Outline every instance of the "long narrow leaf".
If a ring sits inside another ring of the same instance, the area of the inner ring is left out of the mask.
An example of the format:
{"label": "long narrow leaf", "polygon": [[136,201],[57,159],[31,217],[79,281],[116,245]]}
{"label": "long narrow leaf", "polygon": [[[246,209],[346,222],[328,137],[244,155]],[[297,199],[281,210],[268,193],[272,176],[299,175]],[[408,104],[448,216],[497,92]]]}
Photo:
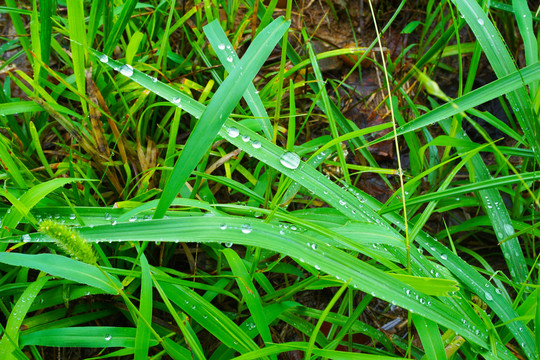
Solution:
{"label": "long narrow leaf", "polygon": [[21,266],[40,270],[52,275],[71,280],[75,282],[92,286],[100,289],[110,294],[117,294],[122,285],[117,279],[94,266],[55,254],[41,254],[35,255],[4,252],[0,254],[0,262],[14,266]]}
{"label": "long narrow leaf", "polygon": [[154,218],[161,218],[164,214],[199,161],[207,150],[224,123],[269,55],[276,44],[290,24],[282,18],[278,18],[262,31],[248,49],[234,70],[225,80],[213,97],[190,136],[181,154],[174,167],[169,180],[164,189],[155,213]]}

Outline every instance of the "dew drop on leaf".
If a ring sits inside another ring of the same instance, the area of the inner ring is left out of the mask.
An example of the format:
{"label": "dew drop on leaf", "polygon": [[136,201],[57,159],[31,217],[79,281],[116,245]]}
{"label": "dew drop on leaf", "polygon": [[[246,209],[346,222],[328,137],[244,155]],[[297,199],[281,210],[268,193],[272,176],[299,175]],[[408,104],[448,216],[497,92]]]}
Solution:
{"label": "dew drop on leaf", "polygon": [[132,76],[133,74],[133,67],[131,65],[127,64],[120,68],[120,73],[128,77]]}
{"label": "dew drop on leaf", "polygon": [[242,233],[247,234],[251,233],[252,231],[252,227],[248,224],[243,224],[241,228]]}
{"label": "dew drop on leaf", "polygon": [[232,127],[227,129],[227,133],[230,137],[234,138],[238,137],[239,133],[239,130],[236,128]]}
{"label": "dew drop on leaf", "polygon": [[301,160],[299,156],[297,154],[290,152],[285,152],[280,158],[280,160],[281,164],[287,168],[292,169],[297,169],[299,165]]}

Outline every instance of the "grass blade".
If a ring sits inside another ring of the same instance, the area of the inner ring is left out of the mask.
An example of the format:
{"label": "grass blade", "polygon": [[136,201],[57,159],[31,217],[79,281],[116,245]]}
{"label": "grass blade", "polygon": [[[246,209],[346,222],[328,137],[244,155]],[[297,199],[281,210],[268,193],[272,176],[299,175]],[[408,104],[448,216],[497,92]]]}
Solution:
{"label": "grass blade", "polygon": [[272,342],[269,326],[270,324],[266,318],[264,310],[262,306],[263,302],[261,301],[260,296],[244,264],[236,252],[231,249],[224,249],[223,253],[227,259],[233,273],[236,277],[237,284],[249,309],[256,327],[261,336],[262,340],[267,344]]}
{"label": "grass blade", "polygon": [[[205,27],[204,31],[210,43],[214,49],[220,61],[228,73],[232,73],[239,61],[238,57],[234,50],[225,33],[219,24],[219,22],[212,22]],[[243,95],[245,100],[253,114],[254,118],[259,122],[268,140],[272,139],[272,135],[273,131],[265,108],[252,82],[250,82],[247,89]]]}
{"label": "grass blade", "polygon": [[152,322],[152,281],[148,262],[143,253],[140,257],[141,269],[141,282],[140,305],[139,310],[140,316],[137,320],[137,326],[135,342],[135,360],[142,360],[148,358],[148,354],[150,339],[150,331],[149,327]]}
{"label": "grass blade", "polygon": [[17,345],[19,337],[19,330],[26,315],[36,297],[41,289],[50,278],[51,277],[44,276],[30,284],[21,295],[13,308],[7,321],[4,334],[0,342],[0,357],[3,359],[16,359],[12,353],[15,349]]}
{"label": "grass blade", "polygon": [[216,92],[189,138],[171,174],[169,182],[164,189],[155,213],[154,218],[161,218],[165,213],[187,179],[212,142],[227,118],[238,102],[268,56],[289,25],[283,18],[278,18],[262,31],[260,35],[253,42],[242,59]]}
{"label": "grass blade", "polygon": [[110,294],[117,294],[122,285],[116,278],[94,266],[65,257],[53,254],[41,254],[35,255],[4,252],[0,254],[0,262],[14,266],[21,266],[40,270],[49,274],[98,288]]}
{"label": "grass blade", "polygon": [[[84,327],[77,327],[54,329],[44,330],[21,336],[21,345],[25,346],[29,345],[33,345],[55,347],[76,347],[99,348],[117,347],[134,348],[135,342],[136,328],[101,326],[96,327],[88,326]],[[156,345],[157,341],[152,341],[150,345]]]}
{"label": "grass blade", "polygon": [[[526,67],[509,75],[503,77],[473,91],[436,108],[429,112],[398,128],[397,133],[398,136],[420,129],[429,125],[437,123],[445,119],[508,93],[520,88],[525,84],[540,80],[540,64],[537,63]],[[387,140],[393,137],[393,134],[386,135],[377,140],[376,142]]]}

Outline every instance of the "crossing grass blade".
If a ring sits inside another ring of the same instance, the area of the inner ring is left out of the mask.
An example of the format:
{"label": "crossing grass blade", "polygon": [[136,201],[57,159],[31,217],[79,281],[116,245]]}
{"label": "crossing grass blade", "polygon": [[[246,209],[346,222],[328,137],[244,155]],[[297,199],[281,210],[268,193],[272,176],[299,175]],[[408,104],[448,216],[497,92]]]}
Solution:
{"label": "crossing grass blade", "polygon": [[270,324],[266,318],[259,293],[254,285],[244,264],[236,252],[231,249],[224,249],[223,252],[236,278],[238,286],[249,309],[255,325],[263,341],[267,344],[272,343],[272,339],[269,327]]}
{"label": "crossing grass blade", "polygon": [[[407,205],[419,204],[431,201],[446,199],[465,194],[474,192],[485,189],[494,188],[498,188],[502,186],[511,185],[522,182],[530,182],[540,178],[540,172],[536,171],[537,172],[530,172],[517,175],[508,175],[464,185],[454,187],[436,192],[416,196],[413,198],[407,200]],[[383,213],[399,210],[402,205],[390,205],[383,210]]]}
{"label": "crossing grass blade", "polygon": [[153,307],[152,294],[152,281],[148,262],[144,254],[141,254],[140,258],[141,268],[141,283],[140,306],[139,308],[140,316],[137,320],[137,326],[135,342],[135,360],[148,359],[148,354],[150,339],[150,331],[149,327],[152,323],[152,311]]}
{"label": "crossing grass blade", "polygon": [[5,331],[0,342],[0,357],[7,360],[16,359],[15,355],[13,353],[17,346],[20,334],[19,330],[33,302],[44,285],[51,277],[44,276],[32,283],[26,288],[17,301],[10,314],[5,327]]}
{"label": "crossing grass blade", "polygon": [[[0,237],[8,235],[7,234],[8,229],[14,229],[23,217],[29,216],[30,210],[40,201],[53,191],[66,184],[77,181],[87,181],[84,179],[75,178],[71,179],[53,179],[47,182],[44,182],[34,186],[26,192],[18,199],[17,199],[12,195],[8,193],[3,195],[7,197],[11,196],[11,200],[17,203],[13,204],[11,211],[3,218],[1,223],[2,229],[0,232]],[[5,250],[5,248],[1,249],[4,244],[0,245],[0,249]],[[34,225],[36,225],[35,220],[34,221]]]}
{"label": "crossing grass blade", "polygon": [[216,337],[228,347],[232,348],[241,353],[258,349],[258,345],[240,328],[220,310],[216,308],[209,302],[192,290],[183,286],[175,285],[165,282],[160,282],[160,285],[167,297],[206,329],[211,329],[212,335]]}
{"label": "crossing grass blade", "polygon": [[[228,73],[232,73],[239,61],[238,57],[227,37],[225,33],[219,24],[219,22],[214,21],[206,26],[204,29],[205,34],[207,35],[208,39],[220,61]],[[260,124],[267,139],[272,139],[273,130],[271,125],[265,108],[256,90],[254,85],[250,82],[243,96],[252,112],[253,116]]]}
{"label": "crossing grass blade", "polygon": [[[474,33],[487,58],[498,78],[502,78],[517,71],[515,63],[501,37],[497,36],[498,32],[488,16],[483,10],[478,3],[464,0],[452,0]],[[537,115],[533,114],[530,98],[525,87],[526,84],[539,79],[535,78],[530,81],[524,80],[528,78],[523,77],[524,83],[519,87],[508,91],[506,95],[514,114],[522,129],[529,147],[534,150],[536,162],[540,164],[540,139],[536,136],[537,126]],[[525,280],[521,277],[520,281]]]}
{"label": "crossing grass blade", "polygon": [[92,286],[102,290],[110,294],[117,294],[122,287],[121,283],[114,277],[99,269],[97,267],[62,256],[53,254],[40,254],[36,255],[4,252],[0,254],[0,262],[6,264],[37,269],[52,275],[64,278],[75,282]]}
{"label": "crossing grass blade", "polygon": [[[87,51],[85,21],[83,1],[81,0],[68,0],[67,3],[69,31],[71,42],[71,50],[74,73],[78,90],[80,94],[86,94],[86,79],[85,75]],[[86,100],[81,98],[81,104],[85,113],[86,113]]]}
{"label": "crossing grass blade", "polygon": [[438,326],[433,322],[428,319],[413,314],[412,318],[423,346],[425,353],[425,359],[442,359],[446,358],[444,346],[440,333]]}
{"label": "crossing grass blade", "polygon": [[242,59],[213,96],[208,106],[202,114],[198,123],[188,139],[184,148],[172,171],[169,181],[165,186],[155,213],[154,218],[161,218],[165,213],[187,179],[212,142],[224,123],[271,52],[290,24],[282,18],[278,18],[262,31],[249,47]]}
{"label": "crossing grass blade", "polygon": [[[116,20],[109,34],[105,34],[106,41],[104,47],[104,53],[108,55],[112,54],[113,50],[118,43],[129,21],[138,2],[137,0],[128,0],[123,4],[122,9],[120,14]],[[104,21],[109,27],[110,25],[107,20],[112,20],[105,17]],[[105,9],[106,12],[110,11],[110,9]]]}
{"label": "crossing grass blade", "polygon": [[[540,80],[540,64],[536,63],[507,75],[451,101],[436,108],[398,128],[397,133],[398,136],[420,129],[429,125],[437,123],[445,119],[508,93],[521,88],[525,84]],[[373,143],[390,139],[393,135],[385,135]]]}

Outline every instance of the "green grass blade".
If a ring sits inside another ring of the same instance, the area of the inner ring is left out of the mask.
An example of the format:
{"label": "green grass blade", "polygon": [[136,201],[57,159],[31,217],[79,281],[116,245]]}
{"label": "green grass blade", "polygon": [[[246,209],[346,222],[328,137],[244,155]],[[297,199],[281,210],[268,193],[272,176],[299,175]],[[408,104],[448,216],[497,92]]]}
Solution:
{"label": "green grass blade", "polygon": [[[516,20],[523,42],[525,53],[525,57],[527,65],[535,64],[538,60],[538,41],[535,36],[531,13],[526,0],[517,0],[512,2],[514,12],[516,16]],[[538,85],[538,81],[530,84],[530,94],[537,94]]]}
{"label": "green grass blade", "polygon": [[[463,96],[443,105],[433,110],[398,128],[397,131],[398,136],[420,129],[429,125],[437,123],[454,115],[491,100],[522,87],[524,83],[527,84],[540,79],[540,63],[526,67],[509,75],[500,78]],[[393,134],[381,137],[377,142],[387,140],[392,138]]]}
{"label": "green grass blade", "polygon": [[231,249],[224,249],[223,252],[236,278],[238,286],[249,309],[255,325],[263,341],[267,344],[272,342],[269,326],[270,324],[266,318],[264,309],[262,305],[263,303],[257,290],[253,283],[245,266],[236,252]]}
{"label": "green grass blade", "polygon": [[[193,358],[202,360],[206,359],[200,343],[188,320],[187,316],[183,313],[178,314],[176,309],[174,308],[165,292],[157,281],[153,279],[156,288],[164,302],[167,309],[175,320],[183,336],[187,346],[189,347],[189,359]],[[180,359],[184,352],[185,348],[173,342],[173,343],[168,342],[169,338],[163,338],[164,341],[163,346],[167,351],[173,351]]]}
{"label": "green grass blade", "polygon": [[[128,0],[122,4],[122,10],[115,23],[112,29],[110,34],[106,34],[106,40],[105,44],[103,48],[103,52],[108,55],[112,54],[113,50],[117,45],[129,21],[138,2],[138,0]],[[109,11],[107,8],[105,11]],[[103,20],[106,22],[106,19]]]}
{"label": "green grass blade", "polygon": [[[499,188],[504,186],[516,184],[520,182],[527,182],[534,181],[540,177],[540,172],[536,171],[537,172],[529,172],[517,175],[512,175],[502,176],[497,178],[480,181],[443,190],[437,192],[424,194],[408,199],[407,200],[407,206],[436,200],[440,200],[469,193],[492,188]],[[403,205],[391,205],[384,209],[382,213],[399,210]]]}
{"label": "green grass blade", "polygon": [[[52,16],[56,9],[56,0],[47,0],[45,1],[40,1],[39,5],[40,9],[39,13],[40,27],[40,47],[41,52],[40,54],[41,60],[45,65],[49,65],[51,50],[52,28]],[[46,72],[41,72],[41,78],[46,79]]]}
{"label": "green grass blade", "polygon": [[[26,181],[24,180],[23,176],[19,170],[19,167],[16,162],[16,158],[13,156],[13,152],[9,148],[11,147],[4,144],[4,138],[0,136],[0,157],[2,160],[1,164],[4,169],[6,174],[10,177],[16,187],[20,189],[27,189]],[[0,235],[1,238],[1,232]]]}
{"label": "green grass blade", "polygon": [[152,281],[148,262],[143,253],[140,257],[141,269],[141,281],[140,304],[139,308],[140,316],[137,320],[137,326],[135,342],[135,360],[142,360],[148,358],[148,354],[150,339],[150,332],[149,325],[152,324],[152,311],[153,307],[152,294]]}
{"label": "green grass blade", "polygon": [[211,331],[213,335],[221,341],[227,346],[241,353],[258,349],[258,345],[240,328],[235,323],[202,297],[189,288],[164,282],[159,283],[168,298],[188,314],[203,327]]}
{"label": "green grass blade", "polygon": [[[228,73],[232,73],[239,61],[238,57],[234,50],[225,33],[219,24],[219,22],[212,22],[203,29],[208,39],[220,61]],[[252,112],[254,117],[260,124],[267,139],[272,139],[273,130],[271,125],[265,108],[256,90],[254,85],[250,82],[246,91],[243,96]]]}
{"label": "green grass blade", "polygon": [[[498,78],[502,78],[516,71],[515,63],[508,51],[502,37],[498,36],[498,30],[493,24],[490,19],[477,2],[473,2],[465,0],[454,0],[454,2],[474,33],[485,54]],[[525,84],[535,80],[530,81],[524,76],[522,86],[507,92],[506,96],[510,104],[528,142],[529,147],[534,150],[536,161],[540,163],[540,140],[536,135],[538,127],[538,119],[533,113],[529,96],[525,87]]]}
{"label": "green grass blade", "polygon": [[12,310],[5,326],[5,332],[0,342],[0,357],[7,360],[12,359],[16,359],[12,353],[15,349],[17,345],[19,337],[19,330],[28,311],[41,289],[50,278],[45,276],[30,284],[20,296]]}
{"label": "green grass blade", "polygon": [[5,3],[9,8],[11,8],[8,12],[13,23],[15,29],[18,36],[18,39],[26,54],[29,63],[33,64],[34,60],[31,54],[31,45],[30,40],[26,31],[24,23],[22,20],[20,15],[23,14],[30,15],[31,12],[17,8],[18,2],[11,0],[6,0]]}
{"label": "green grass blade", "polygon": [[443,342],[440,333],[438,326],[433,322],[420,316],[413,314],[412,318],[423,346],[425,353],[425,359],[446,359],[446,356]]}
{"label": "green grass blade", "polygon": [[283,18],[278,18],[260,33],[248,49],[242,59],[216,92],[189,138],[171,174],[169,182],[165,187],[159,203],[156,209],[155,218],[161,218],[165,213],[187,179],[214,139],[225,121],[236,105],[268,56],[289,25]]}
{"label": "green grass blade", "polygon": [[[73,65],[73,69],[77,85],[77,89],[80,94],[86,94],[86,78],[85,74],[86,66],[86,48],[87,50],[85,21],[83,0],[67,0],[68,19],[70,39],[71,41],[71,50]],[[80,100],[84,111],[86,114],[86,100],[81,97]]]}
{"label": "green grass blade", "polygon": [[[119,347],[134,348],[135,342],[136,328],[101,326],[96,327],[88,326],[84,327],[75,327],[45,330],[21,336],[21,345],[25,346],[32,345],[54,347],[77,347],[98,348]],[[158,343],[154,340],[151,345],[155,345]]]}
{"label": "green grass blade", "polygon": [[116,278],[94,266],[58,255],[50,254],[41,254],[35,255],[5,252],[0,254],[0,262],[14,266],[21,266],[40,270],[49,274],[98,288],[110,294],[117,294],[122,285]]}
{"label": "green grass blade", "polygon": [[[28,215],[29,211],[40,201],[53,191],[66,184],[76,181],[87,181],[84,179],[66,179],[58,178],[34,186],[20,197],[18,202],[24,206],[24,210],[22,212],[14,205],[11,210],[2,220],[0,232],[0,237],[6,236],[9,229],[14,229],[22,218]],[[5,250],[5,248],[2,249],[3,244],[1,244],[0,249]],[[8,194],[2,194],[5,196]]]}

